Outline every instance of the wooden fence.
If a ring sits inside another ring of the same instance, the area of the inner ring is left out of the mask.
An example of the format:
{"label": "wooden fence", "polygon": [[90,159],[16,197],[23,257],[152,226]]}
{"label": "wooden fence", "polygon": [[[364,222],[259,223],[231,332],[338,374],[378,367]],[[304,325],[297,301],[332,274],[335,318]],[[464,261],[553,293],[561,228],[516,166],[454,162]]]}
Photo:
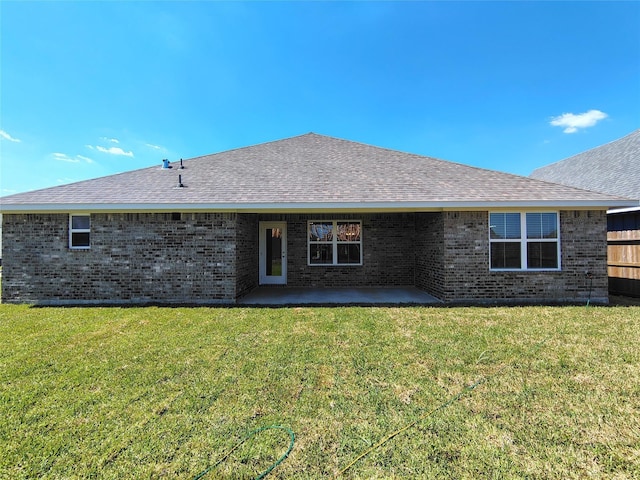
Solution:
{"label": "wooden fence", "polygon": [[619,218],[609,219],[608,244],[608,263],[609,291],[614,294],[640,297],[640,212],[624,213]]}

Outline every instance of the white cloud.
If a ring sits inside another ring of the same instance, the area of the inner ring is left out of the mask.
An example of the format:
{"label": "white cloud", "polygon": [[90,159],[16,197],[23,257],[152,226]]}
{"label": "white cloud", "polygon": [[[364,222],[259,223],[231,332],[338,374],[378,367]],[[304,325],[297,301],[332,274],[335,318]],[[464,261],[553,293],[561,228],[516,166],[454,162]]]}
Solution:
{"label": "white cloud", "polygon": [[75,157],[86,162],[87,163],[91,164],[95,163],[93,159],[80,155],[78,155]]}
{"label": "white cloud", "polygon": [[144,145],[152,149],[161,151],[166,150],[162,147],[157,145],[147,143],[147,144]]}
{"label": "white cloud", "polygon": [[74,179],[68,177],[66,178],[60,178],[56,179],[56,182],[59,184],[66,184],[71,183],[78,180]]}
{"label": "white cloud", "polygon": [[56,161],[61,161],[69,163],[77,163],[84,162],[92,165],[95,161],[88,157],[80,155],[76,155],[75,157],[70,156],[64,153],[56,152],[51,154]]}
{"label": "white cloud", "polygon": [[590,110],[582,114],[565,113],[559,116],[552,118],[550,125],[555,126],[564,127],[564,133],[574,133],[581,129],[593,126],[598,122],[608,117],[607,114],[598,110]]}
{"label": "white cloud", "polygon": [[55,160],[60,161],[71,163],[80,163],[80,159],[76,158],[69,157],[67,154],[57,152],[52,154]]}
{"label": "white cloud", "polygon": [[94,147],[99,151],[105,153],[116,155],[120,155],[125,156],[132,157],[134,156],[132,151],[127,151],[129,152],[124,151],[122,148],[118,147],[111,147],[107,148],[100,146],[99,146]]}
{"label": "white cloud", "polygon": [[[126,151],[119,147],[114,146],[108,147],[98,145],[96,146],[86,144],[85,147],[91,150],[96,150],[100,152],[115,155],[131,157],[135,157],[132,151]],[[119,140],[112,138],[102,137],[99,139],[105,142],[115,143],[119,143]]]}
{"label": "white cloud", "polygon": [[18,143],[22,141],[21,140],[13,137],[10,134],[3,130],[0,130],[0,137],[4,139],[9,141]]}

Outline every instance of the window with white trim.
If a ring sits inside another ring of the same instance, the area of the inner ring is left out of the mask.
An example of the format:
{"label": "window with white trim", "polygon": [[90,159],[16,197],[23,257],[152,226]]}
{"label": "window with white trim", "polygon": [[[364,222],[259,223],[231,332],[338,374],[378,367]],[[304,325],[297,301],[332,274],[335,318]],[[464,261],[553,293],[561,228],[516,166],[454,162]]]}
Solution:
{"label": "window with white trim", "polygon": [[362,265],[362,244],[361,221],[326,221],[308,221],[308,264],[313,266],[318,265]]}
{"label": "window with white trim", "polygon": [[493,212],[489,214],[490,258],[490,270],[560,270],[559,216],[557,212],[529,212],[525,213],[513,212]]}
{"label": "window with white trim", "polygon": [[70,215],[69,220],[69,248],[74,249],[90,249],[90,214],[83,214],[81,215]]}

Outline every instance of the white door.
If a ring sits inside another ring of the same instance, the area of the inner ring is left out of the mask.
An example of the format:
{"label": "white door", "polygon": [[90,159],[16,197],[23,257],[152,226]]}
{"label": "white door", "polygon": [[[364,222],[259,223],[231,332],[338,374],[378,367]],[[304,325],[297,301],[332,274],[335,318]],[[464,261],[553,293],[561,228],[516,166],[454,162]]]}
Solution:
{"label": "white door", "polygon": [[287,278],[286,243],[286,222],[260,222],[259,227],[259,276],[260,284],[286,284]]}

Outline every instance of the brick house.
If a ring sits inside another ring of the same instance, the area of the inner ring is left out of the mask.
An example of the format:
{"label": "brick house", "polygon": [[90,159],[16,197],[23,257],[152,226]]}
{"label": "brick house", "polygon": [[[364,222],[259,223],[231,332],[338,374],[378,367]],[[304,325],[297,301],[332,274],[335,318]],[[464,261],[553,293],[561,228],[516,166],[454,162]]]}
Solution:
{"label": "brick house", "polygon": [[0,208],[3,218],[3,258],[2,301],[8,303],[63,304],[141,304],[146,303],[233,304],[261,284],[308,288],[415,286],[448,303],[536,302],[541,303],[579,302],[587,298],[600,303],[608,302],[606,251],[607,208],[626,205],[622,198],[310,133],[300,136],[67,185],[3,197]]}

